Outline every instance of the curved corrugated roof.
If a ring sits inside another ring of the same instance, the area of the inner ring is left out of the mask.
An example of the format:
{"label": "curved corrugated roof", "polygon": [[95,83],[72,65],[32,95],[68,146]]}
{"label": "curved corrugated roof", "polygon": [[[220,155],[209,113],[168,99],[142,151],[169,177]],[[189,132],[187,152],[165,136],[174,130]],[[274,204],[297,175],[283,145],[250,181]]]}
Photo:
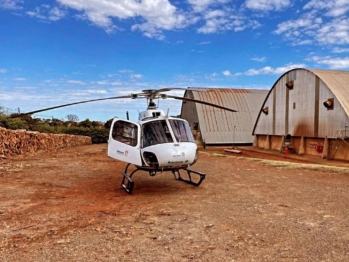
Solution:
{"label": "curved corrugated roof", "polygon": [[260,117],[261,111],[267,101],[269,96],[275,87],[278,82],[287,74],[292,71],[299,70],[305,70],[310,72],[319,77],[333,93],[349,117],[349,87],[347,87],[349,83],[349,71],[337,70],[312,69],[300,68],[296,68],[286,72],[278,78],[270,90],[264,101],[262,105],[259,109],[258,117],[253,129],[253,135],[254,135],[257,124]]}
{"label": "curved corrugated roof", "polygon": [[333,93],[349,117],[349,71],[329,70],[308,69],[304,69],[313,73],[319,77],[329,88]]}
{"label": "curved corrugated roof", "polygon": [[[268,92],[267,90],[241,89],[217,88],[202,88],[203,91],[189,90],[185,92],[184,97],[190,97],[199,100],[220,105],[237,110],[239,112],[231,112],[204,105],[195,102],[200,127],[201,135],[207,144],[242,143],[253,143],[252,129],[258,113],[260,109],[260,106]],[[183,114],[183,103],[182,105],[182,116]]]}

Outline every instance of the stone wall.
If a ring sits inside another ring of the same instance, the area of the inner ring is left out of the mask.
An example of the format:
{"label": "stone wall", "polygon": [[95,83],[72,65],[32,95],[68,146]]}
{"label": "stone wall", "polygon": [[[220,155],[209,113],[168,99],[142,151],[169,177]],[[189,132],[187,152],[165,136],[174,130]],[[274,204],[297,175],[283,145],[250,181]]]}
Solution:
{"label": "stone wall", "polygon": [[86,136],[78,136],[63,134],[52,134],[21,130],[11,130],[0,127],[0,156],[15,155],[23,155],[37,152],[42,151],[46,152],[51,151],[62,148],[75,146],[92,144],[91,138]]}

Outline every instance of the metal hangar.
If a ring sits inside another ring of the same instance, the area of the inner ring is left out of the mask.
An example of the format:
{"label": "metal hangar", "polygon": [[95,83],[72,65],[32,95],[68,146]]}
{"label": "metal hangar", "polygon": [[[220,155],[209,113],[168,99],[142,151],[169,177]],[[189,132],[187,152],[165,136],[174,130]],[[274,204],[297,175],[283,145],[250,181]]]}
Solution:
{"label": "metal hangar", "polygon": [[196,88],[185,90],[184,97],[201,100],[207,102],[216,104],[237,110],[239,112],[231,112],[200,104],[187,101],[183,101],[181,111],[181,117],[188,121],[193,131],[193,133],[198,143],[204,143],[207,145],[222,145],[226,144],[249,145],[253,145],[253,139],[252,132],[254,124],[260,110],[260,107],[268,93],[268,90],[246,89],[220,88],[204,88],[203,91],[195,91]]}
{"label": "metal hangar", "polygon": [[322,158],[333,159],[349,160],[349,71],[309,69],[299,68],[288,71],[279,78],[272,87],[261,106],[253,129],[254,141],[254,146],[266,149],[283,151],[286,147],[291,149],[293,153],[322,156]]}

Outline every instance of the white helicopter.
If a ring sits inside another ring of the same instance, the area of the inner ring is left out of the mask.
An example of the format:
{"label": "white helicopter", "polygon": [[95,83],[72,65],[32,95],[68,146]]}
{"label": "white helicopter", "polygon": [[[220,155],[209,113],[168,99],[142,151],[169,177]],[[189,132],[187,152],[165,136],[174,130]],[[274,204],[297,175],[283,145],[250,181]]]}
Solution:
{"label": "white helicopter", "polygon": [[[189,125],[186,120],[165,114],[163,110],[158,109],[153,100],[161,98],[163,99],[170,98],[204,104],[210,106],[233,112],[238,112],[229,108],[199,100],[183,97],[163,94],[163,92],[174,90],[188,90],[185,88],[163,88],[155,90],[155,89],[144,90],[140,93],[129,95],[89,100],[61,105],[20,114],[15,116],[29,115],[58,108],[79,104],[106,100],[130,98],[132,99],[145,98],[148,100],[148,105],[147,110],[139,113],[138,123],[118,118],[113,119],[109,133],[108,146],[108,156],[115,159],[128,163],[122,173],[123,176],[121,185],[127,193],[131,194],[134,187],[134,183],[131,177],[139,170],[148,172],[150,176],[155,176],[157,172],[171,171],[176,179],[190,184],[195,186],[199,186],[205,178],[206,174],[196,171],[190,169],[190,166],[195,164],[198,158],[198,150]],[[187,176],[183,177],[180,172],[180,170],[186,171]],[[135,169],[128,173],[130,165],[134,165]],[[190,88],[190,90],[203,91],[203,90]]]}

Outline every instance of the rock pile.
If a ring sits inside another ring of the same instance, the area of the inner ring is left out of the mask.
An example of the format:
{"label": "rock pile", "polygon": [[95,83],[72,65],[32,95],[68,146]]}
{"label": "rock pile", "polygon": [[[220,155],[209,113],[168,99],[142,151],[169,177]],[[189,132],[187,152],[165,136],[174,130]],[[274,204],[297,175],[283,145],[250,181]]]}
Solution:
{"label": "rock pile", "polygon": [[42,133],[30,131],[22,130],[10,130],[0,127],[0,156],[15,155],[22,155],[30,153],[34,153],[38,151],[50,151],[62,148],[75,146],[92,144],[91,138],[86,136],[79,136],[63,134],[56,134]]}

